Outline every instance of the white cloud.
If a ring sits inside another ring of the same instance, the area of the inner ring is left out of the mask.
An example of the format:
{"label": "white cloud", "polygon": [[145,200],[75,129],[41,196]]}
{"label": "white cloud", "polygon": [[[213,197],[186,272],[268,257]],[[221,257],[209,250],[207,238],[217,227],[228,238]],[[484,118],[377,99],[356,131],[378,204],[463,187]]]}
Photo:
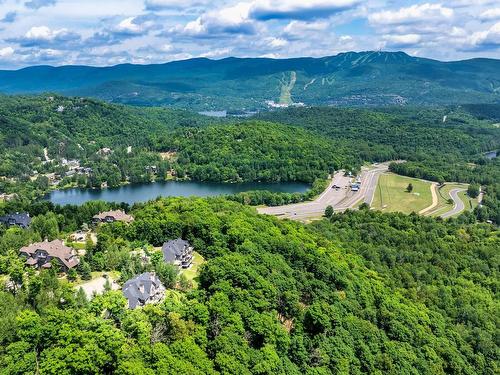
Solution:
{"label": "white cloud", "polygon": [[496,49],[500,48],[500,23],[499,21],[487,30],[483,31],[479,31],[472,34],[468,40],[468,48],[477,50],[481,50]]}
{"label": "white cloud", "polygon": [[0,59],[2,59],[10,57],[14,54],[15,50],[12,47],[8,46],[9,47],[0,48]]}
{"label": "white cloud", "polygon": [[426,4],[415,5],[405,8],[401,8],[398,10],[388,10],[371,14],[368,18],[371,24],[376,25],[395,25],[411,23],[422,23],[439,20],[450,19],[454,14],[454,10],[450,8],[444,7],[440,4],[434,4],[424,3]]}
{"label": "white cloud", "polygon": [[383,38],[386,43],[386,46],[389,47],[398,48],[412,46],[421,42],[422,38],[419,34],[407,34],[405,35],[384,35]]}
{"label": "white cloud", "polygon": [[187,23],[183,28],[172,29],[173,32],[177,31],[187,35],[196,36],[215,36],[221,34],[250,34],[254,32],[254,25],[248,18],[250,6],[250,3],[237,3],[236,5],[208,12],[199,17],[195,20]]}
{"label": "white cloud", "polygon": [[500,19],[500,8],[491,8],[481,13],[479,18],[484,21],[488,21]]}
{"label": "white cloud", "polygon": [[34,40],[51,40],[57,37],[57,36],[68,31],[66,29],[52,30],[49,27],[45,26],[35,26],[30,29],[30,30],[26,32],[25,37],[26,38]]}
{"label": "white cloud", "polygon": [[140,33],[143,31],[142,30],[141,26],[133,22],[135,18],[136,17],[130,17],[123,20],[117,25],[116,30],[120,32],[122,31],[125,32],[136,33]]}
{"label": "white cloud", "polygon": [[302,36],[307,33],[314,33],[323,32],[331,26],[328,22],[324,21],[308,22],[293,20],[287,24],[283,30],[285,34],[292,36]]}
{"label": "white cloud", "polygon": [[280,38],[275,38],[273,37],[269,39],[268,44],[271,48],[281,48],[287,45],[288,45],[288,41],[284,39]]}

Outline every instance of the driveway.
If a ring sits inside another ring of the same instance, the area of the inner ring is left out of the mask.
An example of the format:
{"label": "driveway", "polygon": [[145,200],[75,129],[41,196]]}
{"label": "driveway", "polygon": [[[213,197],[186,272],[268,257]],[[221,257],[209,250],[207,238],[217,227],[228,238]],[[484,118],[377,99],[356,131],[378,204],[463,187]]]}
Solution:
{"label": "driveway", "polygon": [[[107,278],[100,276],[96,278],[88,281],[82,284],[77,285],[75,288],[78,289],[81,287],[84,291],[86,295],[89,300],[93,297],[94,293],[97,294],[102,294],[106,288],[104,288]],[[119,290],[120,286],[112,278],[108,276],[109,282],[110,280],[112,290]]]}

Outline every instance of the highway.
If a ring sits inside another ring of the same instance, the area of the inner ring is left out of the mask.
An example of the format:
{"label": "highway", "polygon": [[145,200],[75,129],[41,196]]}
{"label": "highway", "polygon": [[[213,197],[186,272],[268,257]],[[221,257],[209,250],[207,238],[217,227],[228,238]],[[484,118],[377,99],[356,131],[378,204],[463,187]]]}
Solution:
{"label": "highway", "polygon": [[281,206],[258,208],[258,212],[262,214],[273,215],[282,218],[286,218],[296,220],[304,220],[316,218],[323,216],[326,207],[330,205],[338,212],[344,211],[355,206],[362,200],[370,205],[377,185],[379,175],[388,170],[388,162],[382,164],[374,165],[370,168],[363,167],[360,175],[361,183],[359,192],[351,192],[350,187],[352,177],[344,176],[344,171],[337,172],[333,177],[325,191],[313,201]]}
{"label": "highway", "polygon": [[449,191],[450,196],[454,202],[454,206],[453,209],[441,215],[442,218],[448,218],[458,214],[464,210],[465,209],[465,205],[458,195],[461,192],[466,190],[467,189],[457,188]]}

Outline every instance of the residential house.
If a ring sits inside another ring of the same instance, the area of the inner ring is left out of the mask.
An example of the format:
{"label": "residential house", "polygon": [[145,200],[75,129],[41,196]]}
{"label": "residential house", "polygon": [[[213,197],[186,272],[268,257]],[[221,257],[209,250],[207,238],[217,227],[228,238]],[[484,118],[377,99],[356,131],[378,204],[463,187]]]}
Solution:
{"label": "residential house", "polygon": [[152,303],[159,302],[165,297],[165,288],[157,276],[153,273],[146,272],[137,276],[134,278],[129,280],[123,285],[122,292],[128,301],[128,306],[130,309],[134,309],[138,306],[143,306]]}
{"label": "residential house", "polygon": [[57,261],[64,272],[77,266],[80,262],[75,250],[72,248],[67,246],[60,240],[55,240],[50,242],[46,241],[32,244],[28,246],[22,247],[19,251],[22,256],[26,257],[26,264],[32,266],[39,268],[49,268],[52,266],[51,261]]}
{"label": "residential house", "polygon": [[78,242],[82,242],[86,241],[87,237],[87,235],[90,233],[80,230],[78,230],[70,235],[69,237],[70,241]]}
{"label": "residential house", "polygon": [[0,196],[0,201],[11,201],[17,198],[19,196],[15,193],[11,194],[1,193]]}
{"label": "residential house", "polygon": [[7,215],[0,217],[0,224],[3,224],[10,227],[11,226],[18,226],[24,229],[25,229],[29,226],[31,222],[31,217],[30,219],[29,213],[21,213],[17,212],[17,213]]}
{"label": "residential house", "polygon": [[111,223],[117,221],[123,221],[121,222],[129,223],[133,221],[135,219],[130,215],[126,214],[124,211],[120,210],[113,210],[115,211],[110,211],[102,212],[94,216],[93,219],[94,223],[100,223],[98,222],[107,223]]}
{"label": "residential house", "polygon": [[162,247],[163,257],[165,262],[176,265],[183,268],[188,268],[191,266],[193,259],[193,248],[188,241],[183,240],[179,238],[179,239],[172,240],[164,243]]}
{"label": "residential house", "polygon": [[101,156],[107,156],[112,154],[113,152],[113,150],[111,148],[105,147],[97,151],[96,153]]}

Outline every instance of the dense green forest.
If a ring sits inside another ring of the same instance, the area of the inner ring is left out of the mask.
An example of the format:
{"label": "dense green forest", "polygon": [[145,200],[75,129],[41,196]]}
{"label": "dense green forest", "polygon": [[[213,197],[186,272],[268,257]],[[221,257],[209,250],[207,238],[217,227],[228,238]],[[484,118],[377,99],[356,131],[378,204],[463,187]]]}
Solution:
{"label": "dense green forest", "polygon": [[309,225],[258,215],[252,208],[222,199],[162,199],[132,208],[136,220],[129,226],[117,223],[100,227],[96,247],[89,243],[78,272],[83,276],[91,269],[135,274],[155,266],[139,261],[130,250],[161,245],[164,240],[181,236],[189,240],[207,260],[199,273],[198,288],[182,287],[168,291],[164,302],[129,311],[120,292],[108,292],[89,301],[50,270],[24,274],[17,253],[19,247],[50,232],[57,236],[76,228],[91,217],[93,213],[110,206],[96,201],[78,207],[54,208],[47,202],[34,205],[37,224],[27,231],[13,228],[0,231],[0,270],[16,282],[0,294],[0,367],[5,374],[102,374],[327,374],[331,373],[430,374],[496,374],[499,368],[498,323],[498,258],[499,236],[491,227],[453,220],[446,222],[410,215],[377,213],[364,210],[344,214]]}
{"label": "dense green forest", "polygon": [[347,153],[342,147],[329,140],[298,128],[262,122],[247,122],[231,125],[208,127],[201,129],[187,129],[173,134],[164,141],[160,140],[160,145],[167,150],[177,151],[177,163],[192,179],[215,181],[300,181],[311,182],[318,178],[326,178],[328,174],[346,164],[345,160]]}
{"label": "dense green forest", "polygon": [[488,121],[478,119],[459,107],[404,107],[400,106],[368,109],[350,109],[330,107],[295,108],[262,113],[256,116],[260,119],[302,127],[337,140],[343,140],[359,155],[360,160],[381,161],[403,159],[409,160],[444,155],[455,158],[478,157],[480,153],[495,149],[500,146],[500,129]]}

